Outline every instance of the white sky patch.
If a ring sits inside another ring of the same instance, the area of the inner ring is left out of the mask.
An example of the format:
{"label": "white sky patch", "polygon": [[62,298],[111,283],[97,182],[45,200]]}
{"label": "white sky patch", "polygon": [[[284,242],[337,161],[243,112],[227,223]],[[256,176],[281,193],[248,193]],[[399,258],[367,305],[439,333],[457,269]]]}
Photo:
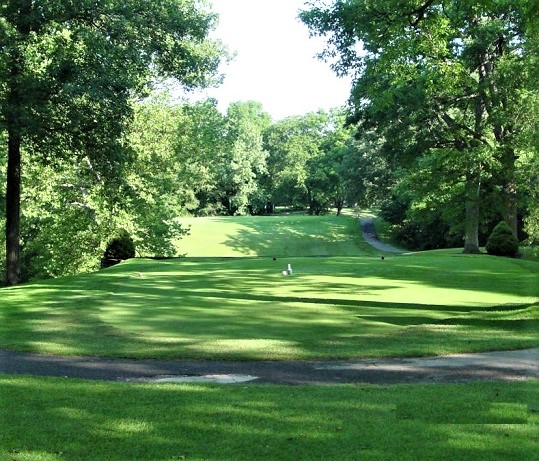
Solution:
{"label": "white sky patch", "polygon": [[218,89],[210,89],[196,95],[197,100],[204,97],[215,97],[219,102],[219,108],[224,112],[231,102],[253,100],[262,103],[264,109],[276,120],[293,115],[300,115],[320,109],[326,110],[345,105],[350,92],[351,80],[346,78],[338,78],[330,68],[330,65],[317,59],[315,55],[324,49],[324,40],[319,38],[310,38],[307,27],[297,18],[300,9],[304,8],[304,0],[213,0],[211,9],[220,15],[219,25],[213,36],[223,41],[236,56],[231,63],[222,67],[222,71],[225,75],[224,83]]}

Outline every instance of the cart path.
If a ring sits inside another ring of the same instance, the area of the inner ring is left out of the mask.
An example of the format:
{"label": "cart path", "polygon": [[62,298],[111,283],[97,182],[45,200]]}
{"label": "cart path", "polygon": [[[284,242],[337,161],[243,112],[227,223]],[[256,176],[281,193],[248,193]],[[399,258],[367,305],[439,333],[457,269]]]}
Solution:
{"label": "cart path", "polygon": [[383,242],[378,239],[375,228],[373,220],[369,218],[359,218],[363,238],[368,244],[381,251],[398,254],[403,254],[405,251],[392,246]]}
{"label": "cart path", "polygon": [[55,357],[0,350],[0,374],[46,376],[95,380],[147,382],[186,381],[235,383],[240,382],[281,384],[285,385],[355,383],[387,384],[410,383],[451,383],[483,380],[492,381],[515,381],[539,378],[539,348],[525,350],[452,355],[436,357],[369,359],[330,361],[258,361],[254,362],[175,360],[136,360],[87,357]]}

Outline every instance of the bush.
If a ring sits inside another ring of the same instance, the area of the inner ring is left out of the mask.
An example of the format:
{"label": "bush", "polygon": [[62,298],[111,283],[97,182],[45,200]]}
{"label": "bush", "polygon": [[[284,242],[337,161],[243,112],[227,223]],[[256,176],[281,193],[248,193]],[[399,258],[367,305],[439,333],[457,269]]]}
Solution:
{"label": "bush", "polygon": [[517,255],[519,246],[519,242],[513,234],[508,224],[504,221],[501,221],[493,230],[487,241],[486,249],[489,254],[499,256],[506,256],[513,257]]}
{"label": "bush", "polygon": [[135,246],[133,241],[128,232],[124,230],[120,230],[117,236],[111,239],[108,244],[105,251],[104,256],[107,259],[116,259],[123,260],[135,257]]}

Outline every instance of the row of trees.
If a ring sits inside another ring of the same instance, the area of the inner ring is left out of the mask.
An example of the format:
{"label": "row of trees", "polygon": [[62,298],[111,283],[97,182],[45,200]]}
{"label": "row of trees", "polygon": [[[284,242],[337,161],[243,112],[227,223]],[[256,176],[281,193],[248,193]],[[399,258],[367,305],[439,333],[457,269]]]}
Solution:
{"label": "row of trees", "polygon": [[163,94],[149,97],[149,84],[159,77],[173,77],[186,88],[207,85],[216,80],[217,63],[227,55],[221,44],[207,39],[216,18],[195,0],[117,1],[4,1],[0,7],[0,174],[7,179],[5,190],[0,189],[6,251],[0,258],[6,264],[7,284],[35,277],[57,276],[94,268],[109,238],[121,227],[134,236],[140,254],[166,256],[175,254],[175,241],[185,233],[176,217],[183,215],[270,213],[274,204],[307,210],[314,215],[342,205],[380,206],[384,217],[395,226],[397,239],[412,248],[434,248],[464,244],[465,252],[477,252],[484,236],[503,218],[516,234],[524,228],[530,241],[539,239],[538,128],[539,15],[537,1],[474,0],[460,1],[428,0],[343,0],[316,2],[300,16],[313,33],[329,36],[325,57],[335,57],[335,71],[355,75],[349,110],[322,111],[273,122],[258,102],[234,103],[221,115],[214,100],[175,105]]}
{"label": "row of trees", "polygon": [[[115,174],[107,174],[96,168],[90,155],[77,160],[59,155],[49,162],[37,161],[30,155],[22,155],[22,176],[20,236],[21,252],[20,264],[22,280],[40,277],[57,276],[95,269],[108,240],[120,229],[125,229],[134,238],[140,255],[173,256],[177,254],[177,241],[185,232],[176,218],[187,215],[271,214],[274,204],[309,210],[314,215],[334,206],[342,208],[344,201],[342,164],[347,144],[353,141],[350,129],[343,127],[345,118],[342,111],[312,113],[274,122],[258,102],[240,102],[232,104],[224,115],[217,109],[217,101],[211,99],[194,103],[177,104],[161,91],[150,97],[131,101],[132,120],[117,141],[124,156],[121,160],[110,158]],[[7,170],[6,154],[0,157],[0,174]],[[33,152],[25,147],[24,154]]]}
{"label": "row of trees", "polygon": [[[516,236],[524,219],[526,232],[533,239],[539,239],[538,189],[539,101],[538,97],[539,53],[539,2],[534,0],[336,0],[315,2],[300,15],[313,34],[327,37],[328,46],[321,56],[332,61],[336,73],[353,75],[355,79],[350,101],[351,115],[350,122],[356,125],[358,139],[376,148],[369,153],[372,159],[366,170],[378,163],[386,166],[389,201],[384,206],[384,216],[400,228],[400,238],[416,246],[435,247],[452,239],[457,243],[464,235],[464,252],[479,253],[480,237],[494,221],[504,218]],[[369,177],[357,170],[359,178]]]}
{"label": "row of trees", "polygon": [[212,99],[190,104],[176,105],[161,96],[137,105],[134,124],[129,140],[130,145],[135,148],[138,158],[135,168],[138,174],[151,164],[148,176],[162,187],[162,197],[172,193],[181,204],[176,214],[214,215],[257,214],[271,213],[274,204],[300,209],[307,208],[314,215],[334,206],[342,207],[344,196],[340,171],[346,143],[352,140],[350,128],[344,128],[345,118],[342,111],[335,110],[328,114],[322,111],[273,122],[260,103],[254,101],[232,103],[224,115],[219,112],[216,101]]}
{"label": "row of trees", "polygon": [[[23,156],[23,176],[21,234],[22,255],[21,259],[22,279],[57,276],[95,269],[107,242],[118,229],[125,229],[136,240],[138,253],[144,255],[173,256],[177,254],[177,242],[185,232],[176,218],[187,215],[267,214],[272,212],[274,204],[318,214],[335,207],[338,213],[344,205],[381,206],[385,218],[394,224],[401,244],[414,248],[433,248],[462,245],[463,189],[445,188],[447,196],[441,198],[439,184],[450,179],[441,167],[438,174],[433,174],[432,163],[423,161],[412,169],[397,168],[387,157],[387,146],[374,130],[358,133],[356,125],[347,125],[345,110],[321,111],[273,122],[258,102],[239,102],[231,105],[225,115],[219,111],[215,99],[186,104],[176,104],[163,93],[158,94],[132,103],[133,119],[121,140],[126,156],[111,178],[95,170],[89,157],[77,162],[59,157],[52,163],[33,162],[30,156]],[[482,224],[488,232],[502,216],[490,203],[491,214],[483,212]],[[446,206],[440,208],[418,205],[443,200]],[[0,158],[0,173],[6,170],[5,156]],[[455,162],[448,151],[447,165]]]}
{"label": "row of trees", "polygon": [[226,114],[221,114],[214,99],[186,104],[176,104],[163,93],[135,105],[134,122],[126,141],[136,154],[127,183],[141,194],[149,190],[157,190],[160,197],[173,197],[177,205],[169,214],[175,216],[190,214],[201,216],[212,215],[271,214],[275,205],[306,211],[311,214],[320,214],[334,207],[340,212],[345,203],[349,205],[374,206],[387,196],[391,181],[389,166],[379,155],[381,144],[373,134],[357,138],[356,127],[347,124],[347,112],[343,109],[334,109],[328,112],[320,111],[273,121],[258,102],[237,102],[230,105]]}

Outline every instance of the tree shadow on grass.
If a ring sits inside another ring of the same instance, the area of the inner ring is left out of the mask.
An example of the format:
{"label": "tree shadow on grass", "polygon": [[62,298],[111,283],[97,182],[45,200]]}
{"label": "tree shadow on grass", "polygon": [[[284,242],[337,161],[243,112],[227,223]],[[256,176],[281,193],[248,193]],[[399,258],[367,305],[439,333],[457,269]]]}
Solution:
{"label": "tree shadow on grass", "polygon": [[326,256],[366,255],[377,254],[376,250],[364,243],[361,236],[359,224],[356,219],[349,217],[326,216],[322,217],[304,216],[270,216],[264,217],[248,218],[240,221],[244,231],[227,236],[223,244],[239,254],[279,257]]}
{"label": "tree shadow on grass", "polygon": [[476,327],[486,329],[490,329],[514,331],[518,331],[522,330],[529,331],[539,331],[539,319],[522,319],[506,320],[492,319],[470,318],[450,318],[438,320],[431,317],[423,316],[393,316],[389,315],[385,316],[377,316],[361,315],[356,317],[366,320],[376,322],[389,323],[395,325],[405,326],[424,325],[444,325]]}
{"label": "tree shadow on grass", "polygon": [[[1,454],[10,459],[37,457],[62,457],[79,460],[170,459],[244,460],[259,459],[291,460],[304,459],[472,459],[476,460],[507,459],[532,459],[535,452],[534,427],[526,411],[537,394],[537,383],[498,383],[458,385],[373,387],[369,386],[244,386],[224,388],[216,385],[124,385],[54,379],[4,378],[0,380],[0,390],[5,399],[3,410],[6,424],[2,426]],[[454,424],[458,422],[473,422],[473,424]]]}
{"label": "tree shadow on grass", "polygon": [[[3,291],[10,305],[3,309],[2,347],[39,352],[134,357],[173,357],[265,359],[374,356],[381,355],[435,354],[442,352],[502,348],[529,347],[537,344],[537,323],[524,321],[536,304],[494,306],[482,304],[420,304],[407,300],[383,302],[384,291],[396,288],[396,277],[421,282],[422,273],[428,283],[440,287],[459,287],[460,276],[431,278],[425,274],[429,268],[414,261],[401,259],[393,267],[367,258],[303,258],[291,260],[299,269],[292,278],[277,275],[277,266],[271,258],[240,259],[187,259],[176,261],[132,261],[95,274],[24,285]],[[513,284],[501,285],[501,278],[495,286],[500,292],[519,293]],[[500,310],[514,318],[488,318],[485,314]],[[500,338],[500,331],[523,333],[518,341],[513,334]],[[376,280],[388,280],[378,285],[362,281],[373,279],[373,273]]]}
{"label": "tree shadow on grass", "polygon": [[[284,296],[260,294],[231,289],[209,289],[220,284],[219,279],[201,287],[200,277],[185,277],[174,283],[169,280],[138,279],[132,275],[120,277],[114,274],[110,276],[101,275],[98,285],[91,276],[86,280],[94,283],[93,288],[79,284],[68,284],[65,280],[48,282],[36,287],[37,302],[28,308],[10,309],[6,314],[4,344],[25,351],[67,354],[131,357],[172,357],[238,359],[281,359],[348,358],[360,356],[436,355],[440,350],[457,352],[475,347],[492,349],[492,343],[511,348],[515,338],[507,337],[505,343],[498,338],[501,330],[522,332],[521,344],[532,345],[537,323],[461,318],[463,314],[474,312],[480,316],[493,307],[484,306],[479,312],[475,306],[423,305],[332,297],[332,291],[318,286],[328,297],[318,298],[295,295]],[[450,327],[440,338],[439,326]],[[365,286],[366,293],[382,288]],[[529,305],[520,305],[511,309],[526,309]],[[441,350],[441,338],[446,342]],[[462,335],[462,327],[468,330]]]}

